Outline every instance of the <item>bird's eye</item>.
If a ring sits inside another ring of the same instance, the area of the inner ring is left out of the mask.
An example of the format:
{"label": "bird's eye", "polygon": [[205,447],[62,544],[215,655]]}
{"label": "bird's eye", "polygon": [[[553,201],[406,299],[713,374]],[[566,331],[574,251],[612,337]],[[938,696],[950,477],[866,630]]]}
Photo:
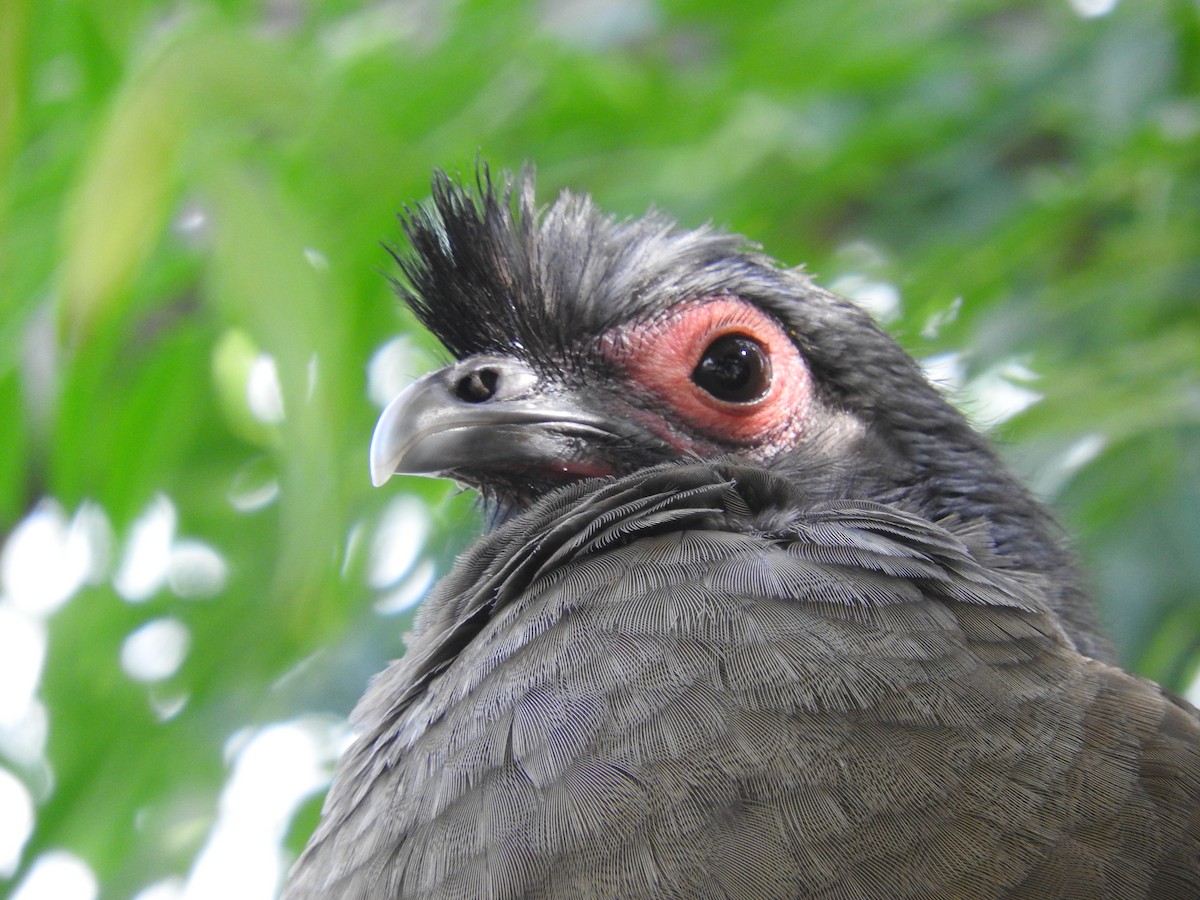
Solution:
{"label": "bird's eye", "polygon": [[691,375],[692,382],[719,401],[743,404],[761,399],[768,392],[771,382],[771,366],[767,352],[759,342],[744,334],[728,333],[718,337],[708,345]]}

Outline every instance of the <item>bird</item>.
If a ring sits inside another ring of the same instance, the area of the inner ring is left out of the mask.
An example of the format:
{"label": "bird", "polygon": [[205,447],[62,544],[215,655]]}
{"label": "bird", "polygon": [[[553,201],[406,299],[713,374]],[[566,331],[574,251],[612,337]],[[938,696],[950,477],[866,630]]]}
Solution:
{"label": "bird", "polygon": [[532,170],[495,174],[481,166],[472,182],[435,172],[431,199],[401,214],[407,248],[396,251],[399,295],[454,361],[414,382],[384,409],[371,440],[370,469],[377,486],[397,473],[452,479],[479,492],[490,523],[424,600],[404,654],[373,680],[352,716],[357,735],[339,764],[317,828],[291,870],[283,898],[1200,898],[1200,711],[1158,685],[1118,668],[1060,526],[909,355],[862,310],[739,236],[711,226],[687,230],[660,212],[620,220],[571,190],[539,207]]}

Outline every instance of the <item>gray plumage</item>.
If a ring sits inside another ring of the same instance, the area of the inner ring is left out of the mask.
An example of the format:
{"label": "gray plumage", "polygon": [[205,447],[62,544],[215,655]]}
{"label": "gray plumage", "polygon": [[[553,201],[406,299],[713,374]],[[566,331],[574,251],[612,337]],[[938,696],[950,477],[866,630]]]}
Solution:
{"label": "gray plumage", "polygon": [[[601,348],[607,335],[704,296],[749,302],[780,322],[814,374],[813,431],[782,453],[735,447],[706,432],[682,456],[639,430],[615,431],[588,448],[613,474],[558,484],[483,463],[453,465],[447,473],[480,487],[499,508],[499,524],[463,555],[424,604],[408,652],[374,681],[353,716],[360,735],[342,762],[321,823],[290,877],[286,900],[321,897],[872,898],[1192,897],[1200,895],[1200,721],[1194,708],[1112,665],[1055,525],[899,348],[854,307],[723,234],[673,231],[660,217],[618,224],[569,194],[538,219],[527,178],[516,201],[485,183],[478,196],[439,178],[433,205],[410,217],[405,293],[421,318],[459,359],[483,358],[487,391],[456,368],[448,384],[472,413],[506,396],[494,377],[540,377],[536,400],[586,397],[595,409],[621,404],[628,387]],[[658,412],[654,398],[636,396],[630,408]]]}

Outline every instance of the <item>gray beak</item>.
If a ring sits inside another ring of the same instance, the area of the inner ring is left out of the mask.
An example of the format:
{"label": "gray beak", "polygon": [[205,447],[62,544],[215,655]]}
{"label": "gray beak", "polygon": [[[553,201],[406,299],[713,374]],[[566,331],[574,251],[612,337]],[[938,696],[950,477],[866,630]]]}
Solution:
{"label": "gray beak", "polygon": [[474,356],[417,380],[389,403],[377,423],[370,446],[370,472],[373,485],[381,487],[394,473],[453,478],[474,484],[486,479],[471,476],[497,470],[534,470],[545,476],[564,479],[609,473],[608,467],[596,462],[596,448],[619,438],[620,432],[609,419],[584,410],[570,391],[545,379],[523,363],[507,356]]}

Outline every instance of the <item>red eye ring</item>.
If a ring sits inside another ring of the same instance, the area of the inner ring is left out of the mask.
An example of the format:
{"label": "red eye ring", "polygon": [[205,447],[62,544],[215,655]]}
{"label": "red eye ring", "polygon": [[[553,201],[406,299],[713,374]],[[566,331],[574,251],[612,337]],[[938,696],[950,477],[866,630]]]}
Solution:
{"label": "red eye ring", "polygon": [[[623,370],[633,390],[650,395],[673,411],[671,418],[721,443],[751,448],[777,444],[797,437],[809,408],[812,379],[799,351],[777,320],[752,303],[733,297],[719,296],[680,303],[655,318],[626,325],[605,340],[603,352]],[[762,349],[765,373],[759,390],[749,391],[743,400],[715,395],[694,378],[705,355],[715,343],[728,336],[742,337]]]}

